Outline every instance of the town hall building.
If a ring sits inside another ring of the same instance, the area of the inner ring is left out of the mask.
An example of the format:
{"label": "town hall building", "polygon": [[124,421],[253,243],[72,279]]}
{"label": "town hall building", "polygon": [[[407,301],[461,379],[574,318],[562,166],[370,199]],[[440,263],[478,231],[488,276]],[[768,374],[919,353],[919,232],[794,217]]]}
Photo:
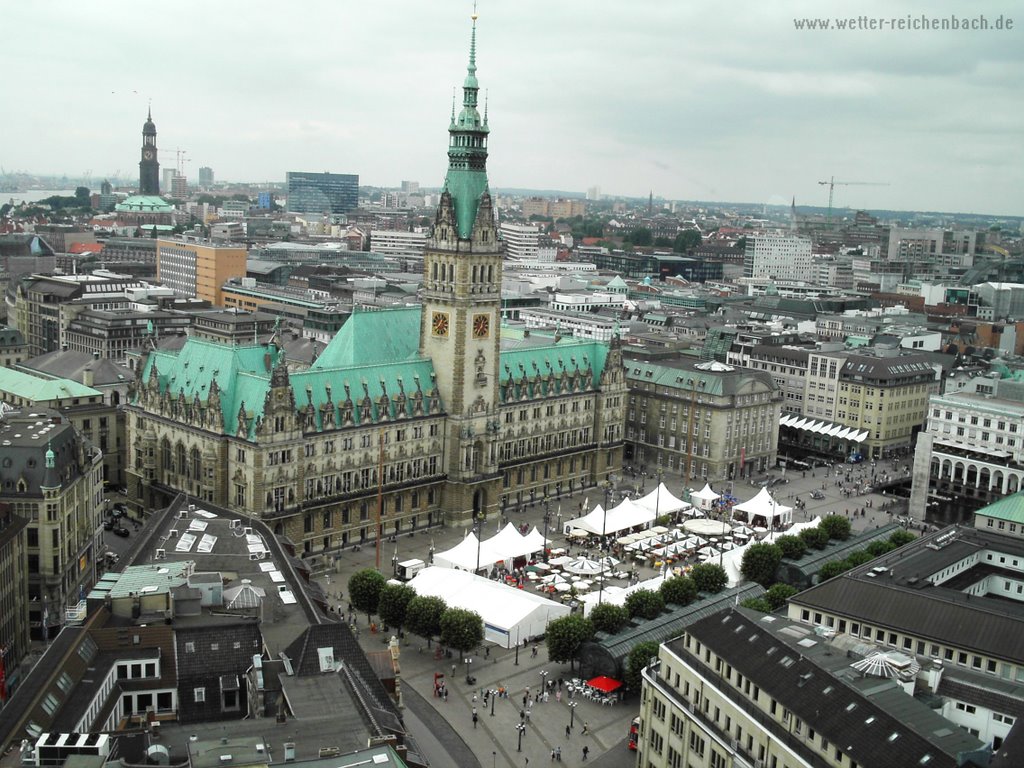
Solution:
{"label": "town hall building", "polygon": [[142,510],[163,506],[180,491],[261,519],[311,553],[430,525],[468,525],[529,504],[601,484],[621,465],[626,384],[619,344],[502,328],[500,309],[503,255],[486,174],[488,118],[478,110],[475,15],[461,111],[450,116],[447,174],[425,253],[421,307],[355,312],[307,370],[290,370],[277,338],[264,345],[230,346],[190,337],[180,350],[149,350],[128,408],[128,496]]}

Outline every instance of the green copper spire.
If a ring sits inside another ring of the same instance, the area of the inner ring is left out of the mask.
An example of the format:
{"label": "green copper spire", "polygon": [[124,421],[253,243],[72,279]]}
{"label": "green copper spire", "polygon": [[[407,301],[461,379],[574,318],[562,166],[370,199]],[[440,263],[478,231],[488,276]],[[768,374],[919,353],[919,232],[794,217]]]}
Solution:
{"label": "green copper spire", "polygon": [[470,238],[481,197],[488,189],[486,170],[488,126],[477,109],[479,87],[476,75],[476,27],[477,13],[473,13],[469,61],[463,87],[463,105],[459,115],[454,114],[449,129],[449,164],[445,182],[445,190],[451,195],[455,210],[459,238]]}

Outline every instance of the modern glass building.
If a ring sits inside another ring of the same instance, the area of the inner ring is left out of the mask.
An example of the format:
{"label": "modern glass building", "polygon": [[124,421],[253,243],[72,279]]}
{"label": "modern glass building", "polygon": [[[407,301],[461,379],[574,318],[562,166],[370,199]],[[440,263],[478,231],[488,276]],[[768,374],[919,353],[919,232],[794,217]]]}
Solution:
{"label": "modern glass building", "polygon": [[287,172],[287,208],[288,212],[318,214],[326,213],[341,214],[353,210],[358,207],[359,175],[303,172]]}

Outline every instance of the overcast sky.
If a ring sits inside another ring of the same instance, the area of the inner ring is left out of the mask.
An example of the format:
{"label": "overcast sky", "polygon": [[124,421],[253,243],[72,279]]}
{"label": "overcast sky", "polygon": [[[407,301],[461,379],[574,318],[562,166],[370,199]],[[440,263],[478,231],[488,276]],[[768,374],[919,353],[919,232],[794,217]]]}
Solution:
{"label": "overcast sky", "polygon": [[[599,185],[603,194],[734,201],[826,205],[825,179],[886,183],[890,186],[836,186],[836,205],[1024,215],[1024,7],[1018,2],[722,2],[660,0],[479,0],[478,77],[490,100],[490,181],[492,186],[576,190]],[[471,3],[464,0],[322,0],[154,3],[5,0],[0,60],[6,73],[0,134],[0,162],[6,170],[78,173],[137,175],[141,128],[150,98],[161,150],[187,149],[187,176],[209,164],[218,180],[283,181],[287,170],[358,173],[362,184],[396,186],[405,178],[436,187],[443,181],[452,86],[461,86],[468,53]],[[1013,17],[1013,31],[796,31],[793,17],[838,15],[892,18],[921,15]]]}

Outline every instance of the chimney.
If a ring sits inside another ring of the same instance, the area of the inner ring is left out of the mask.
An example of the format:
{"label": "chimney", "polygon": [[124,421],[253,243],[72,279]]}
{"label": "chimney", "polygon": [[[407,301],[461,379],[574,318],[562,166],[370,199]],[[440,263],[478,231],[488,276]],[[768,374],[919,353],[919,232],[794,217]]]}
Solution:
{"label": "chimney", "polygon": [[82,383],[87,387],[92,387],[94,384],[94,373],[91,366],[84,368]]}

